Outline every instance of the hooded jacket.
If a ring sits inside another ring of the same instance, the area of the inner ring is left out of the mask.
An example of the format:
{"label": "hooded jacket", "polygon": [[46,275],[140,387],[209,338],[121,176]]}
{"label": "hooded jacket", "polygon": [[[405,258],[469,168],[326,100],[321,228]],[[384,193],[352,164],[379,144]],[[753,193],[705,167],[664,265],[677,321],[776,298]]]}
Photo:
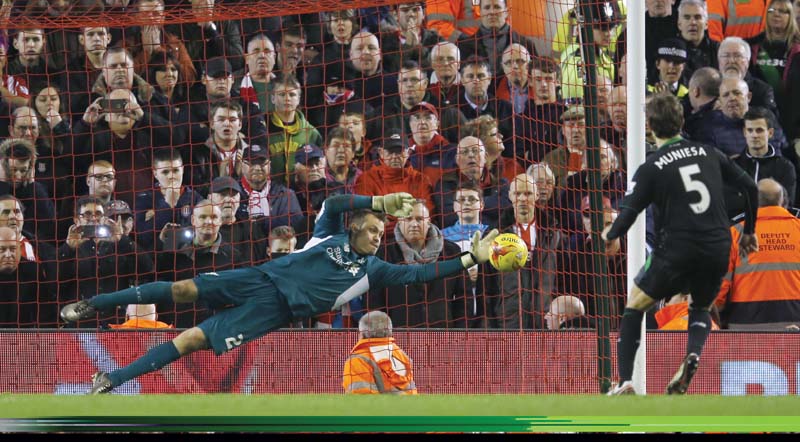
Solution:
{"label": "hooded jacket", "polygon": [[271,173],[273,180],[279,181],[287,185],[291,184],[291,178],[294,171],[294,165],[295,153],[299,147],[309,144],[319,146],[323,145],[322,137],[315,127],[308,122],[302,112],[295,110],[295,122],[286,125],[273,113],[268,122],[267,136],[269,141],[269,149],[271,161]]}

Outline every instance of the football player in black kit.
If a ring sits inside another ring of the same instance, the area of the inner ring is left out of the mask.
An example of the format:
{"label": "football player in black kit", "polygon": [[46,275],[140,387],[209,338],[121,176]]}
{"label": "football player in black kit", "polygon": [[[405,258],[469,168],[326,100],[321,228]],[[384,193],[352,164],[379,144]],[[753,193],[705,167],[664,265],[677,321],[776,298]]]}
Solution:
{"label": "football player in black kit", "polygon": [[755,232],[758,190],[755,181],[720,151],[714,147],[684,139],[680,135],[684,121],[680,103],[674,95],[655,96],[646,106],[646,116],[657,140],[658,148],[637,170],[615,222],[603,231],[602,236],[606,241],[615,239],[626,233],[638,215],[652,203],[655,207],[656,246],[637,276],[623,314],[617,348],[619,382],[607,395],[636,394],[631,381],[635,354],[639,344],[643,314],[658,300],[668,298],[688,287],[692,296],[689,314],[687,354],[666,390],[667,394],[684,394],[699,364],[699,357],[711,327],[709,310],[727,270],[731,238],[723,191],[725,183],[740,189],[747,199],[746,218],[740,242],[740,253],[747,254],[758,250]]}

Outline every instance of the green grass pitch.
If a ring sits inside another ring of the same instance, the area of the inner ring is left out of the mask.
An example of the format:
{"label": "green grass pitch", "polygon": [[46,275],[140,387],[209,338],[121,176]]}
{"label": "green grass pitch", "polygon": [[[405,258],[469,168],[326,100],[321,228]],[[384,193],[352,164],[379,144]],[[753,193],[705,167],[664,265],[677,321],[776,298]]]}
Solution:
{"label": "green grass pitch", "polygon": [[420,395],[412,397],[385,396],[305,395],[240,395],[224,394],[202,395],[75,396],[0,394],[0,418],[21,418],[71,416],[321,416],[690,416],[694,415],[717,416],[800,416],[800,396],[765,397],[761,396],[726,397],[697,395],[677,396],[627,396],[610,398],[598,395]]}

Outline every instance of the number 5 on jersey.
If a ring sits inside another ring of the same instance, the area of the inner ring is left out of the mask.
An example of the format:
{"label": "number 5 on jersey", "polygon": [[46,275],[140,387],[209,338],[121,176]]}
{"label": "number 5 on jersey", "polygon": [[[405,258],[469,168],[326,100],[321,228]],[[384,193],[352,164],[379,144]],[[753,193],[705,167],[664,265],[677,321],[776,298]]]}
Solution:
{"label": "number 5 on jersey", "polygon": [[690,203],[689,205],[693,212],[698,215],[704,213],[710,207],[710,193],[707,186],[701,181],[692,179],[692,176],[702,173],[697,163],[678,168],[686,192],[698,192],[700,195],[700,201],[696,203]]}

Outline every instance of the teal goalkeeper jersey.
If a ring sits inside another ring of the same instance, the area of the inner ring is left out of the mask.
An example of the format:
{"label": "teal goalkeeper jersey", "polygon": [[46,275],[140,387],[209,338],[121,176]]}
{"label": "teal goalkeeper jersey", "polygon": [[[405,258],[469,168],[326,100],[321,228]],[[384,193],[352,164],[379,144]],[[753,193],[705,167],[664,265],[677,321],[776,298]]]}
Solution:
{"label": "teal goalkeeper jersey", "polygon": [[460,258],[420,265],[394,265],[381,260],[372,255],[359,255],[350,248],[348,233],[344,229],[343,214],[348,211],[372,208],[372,197],[356,195],[336,195],[326,199],[317,217],[313,237],[303,249],[256,267],[271,278],[280,293],[286,298],[294,319],[311,317],[337,309],[352,299],[365,293],[371,288],[426,282],[460,272],[464,268]]}

